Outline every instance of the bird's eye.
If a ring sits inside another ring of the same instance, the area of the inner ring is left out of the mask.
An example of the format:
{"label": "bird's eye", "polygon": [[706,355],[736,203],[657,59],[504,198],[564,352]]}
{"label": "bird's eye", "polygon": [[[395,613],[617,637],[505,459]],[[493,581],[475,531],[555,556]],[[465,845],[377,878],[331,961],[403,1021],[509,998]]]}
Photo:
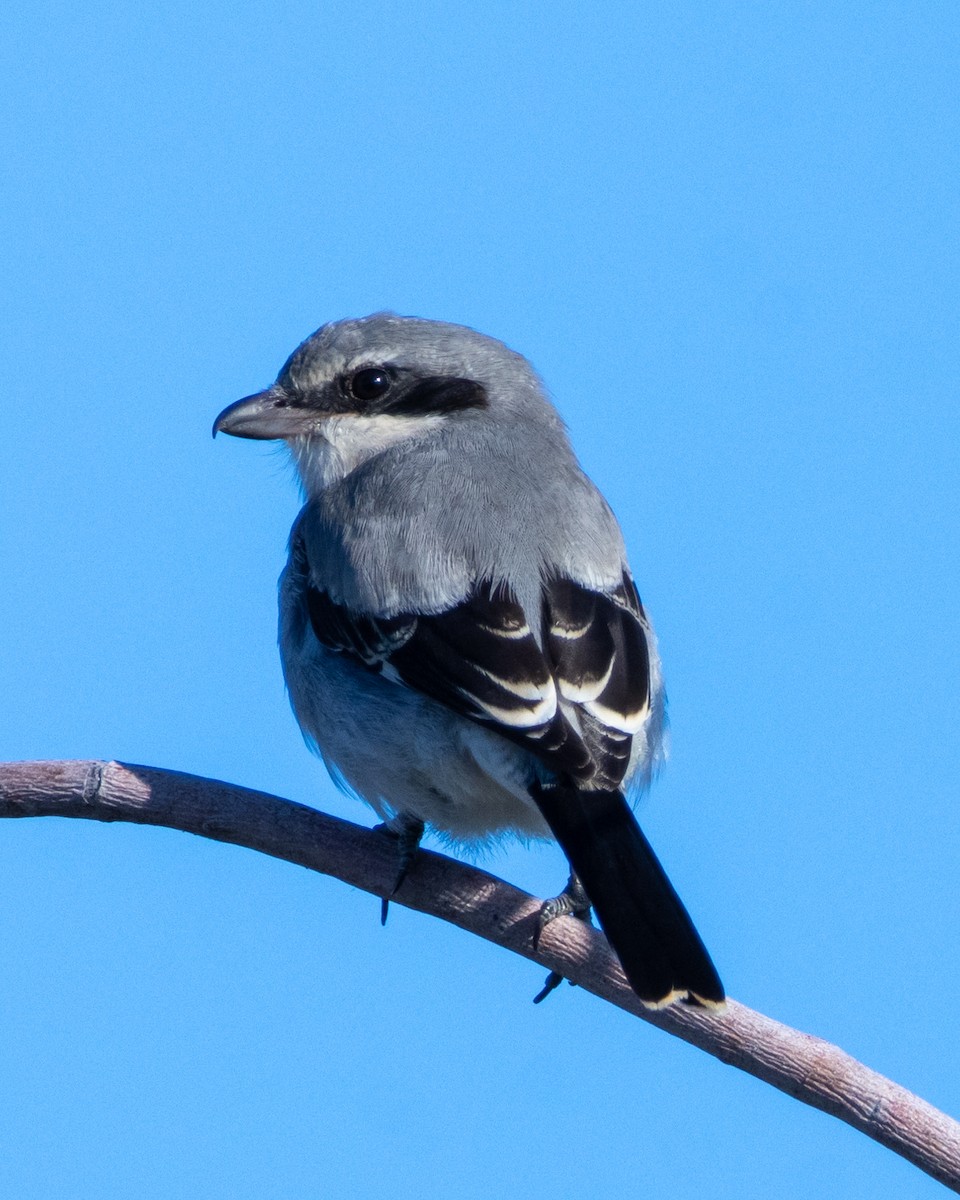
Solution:
{"label": "bird's eye", "polygon": [[385,370],[378,368],[365,368],[356,372],[348,381],[348,390],[353,397],[360,401],[371,401],[381,397],[390,389],[392,382],[391,378]]}

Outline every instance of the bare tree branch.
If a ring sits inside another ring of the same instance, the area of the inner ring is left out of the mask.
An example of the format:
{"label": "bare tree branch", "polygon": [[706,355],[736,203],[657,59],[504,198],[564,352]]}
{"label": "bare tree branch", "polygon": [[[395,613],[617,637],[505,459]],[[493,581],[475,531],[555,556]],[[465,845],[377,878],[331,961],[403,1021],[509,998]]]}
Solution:
{"label": "bare tree branch", "polygon": [[[420,852],[396,902],[443,919],[562,974],[586,990],[782,1090],[797,1099],[837,1117],[904,1157],[954,1191],[960,1193],[960,1124],[905,1089],[869,1069],[832,1044],[779,1023],[731,1000],[720,1016],[682,1005],[658,1012],[645,1010],[631,991],[602,934],[575,920],[558,920],[547,927],[535,953],[532,935],[541,901],[482,871],[438,854]],[[0,817],[57,816],[164,826],[239,845],[327,874],[381,897],[390,892],[396,865],[394,843],[380,832],[363,828],[278,797],[191,775],[113,762],[68,761],[0,764]]]}

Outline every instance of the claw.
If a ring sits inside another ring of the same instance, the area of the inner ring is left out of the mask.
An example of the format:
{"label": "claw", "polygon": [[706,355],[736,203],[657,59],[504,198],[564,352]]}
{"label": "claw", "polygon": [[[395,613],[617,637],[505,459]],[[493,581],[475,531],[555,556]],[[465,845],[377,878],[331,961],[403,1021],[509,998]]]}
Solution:
{"label": "claw", "polygon": [[[549,923],[561,916],[570,915],[577,919],[591,923],[591,904],[582,884],[575,874],[571,873],[566,886],[560,894],[544,902],[539,913],[533,935],[533,949],[538,950],[543,931]],[[564,977],[556,971],[550,971],[544,986],[534,999],[534,1004],[539,1004],[563,982]]]}
{"label": "claw", "polygon": [[424,833],[424,822],[406,814],[398,814],[391,823],[386,823],[378,827],[397,839],[398,860],[397,873],[390,895],[381,899],[381,925],[385,926],[388,914],[390,899],[396,895],[405,879],[418,849]]}
{"label": "claw", "polygon": [[571,873],[566,886],[560,894],[544,902],[540,910],[534,935],[534,949],[538,948],[541,935],[546,926],[560,916],[571,915],[578,919],[590,922],[591,904],[582,884],[575,874]]}
{"label": "claw", "polygon": [[563,982],[564,977],[556,971],[551,971],[547,978],[543,987],[539,993],[533,999],[533,1004],[539,1004]]}

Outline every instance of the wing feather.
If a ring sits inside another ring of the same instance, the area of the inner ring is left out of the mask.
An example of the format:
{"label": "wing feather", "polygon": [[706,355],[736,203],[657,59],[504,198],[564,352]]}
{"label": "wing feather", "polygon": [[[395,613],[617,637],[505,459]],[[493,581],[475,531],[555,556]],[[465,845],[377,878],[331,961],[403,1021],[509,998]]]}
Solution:
{"label": "wing feather", "polygon": [[307,612],[315,636],[328,649],[351,656],[365,667],[417,690],[530,750],[551,769],[583,786],[615,788],[622,782],[630,759],[632,738],[649,712],[649,656],[645,621],[632,581],[625,574],[623,587],[611,593],[597,592],[569,579],[552,579],[544,585],[539,642],[521,605],[506,588],[482,581],[463,602],[439,614],[402,614],[388,618],[357,614],[305,579]]}

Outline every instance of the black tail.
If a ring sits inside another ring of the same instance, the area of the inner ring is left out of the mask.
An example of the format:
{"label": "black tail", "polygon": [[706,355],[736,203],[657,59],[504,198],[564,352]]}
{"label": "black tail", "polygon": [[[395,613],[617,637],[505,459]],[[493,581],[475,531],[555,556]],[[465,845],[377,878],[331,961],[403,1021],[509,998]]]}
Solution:
{"label": "black tail", "polygon": [[587,791],[565,786],[537,786],[532,789],[534,799],[580,880],[633,989],[646,1005],[659,1006],[685,994],[709,1006],[724,1002],[724,989],[712,962],[688,914],[620,791]]}

